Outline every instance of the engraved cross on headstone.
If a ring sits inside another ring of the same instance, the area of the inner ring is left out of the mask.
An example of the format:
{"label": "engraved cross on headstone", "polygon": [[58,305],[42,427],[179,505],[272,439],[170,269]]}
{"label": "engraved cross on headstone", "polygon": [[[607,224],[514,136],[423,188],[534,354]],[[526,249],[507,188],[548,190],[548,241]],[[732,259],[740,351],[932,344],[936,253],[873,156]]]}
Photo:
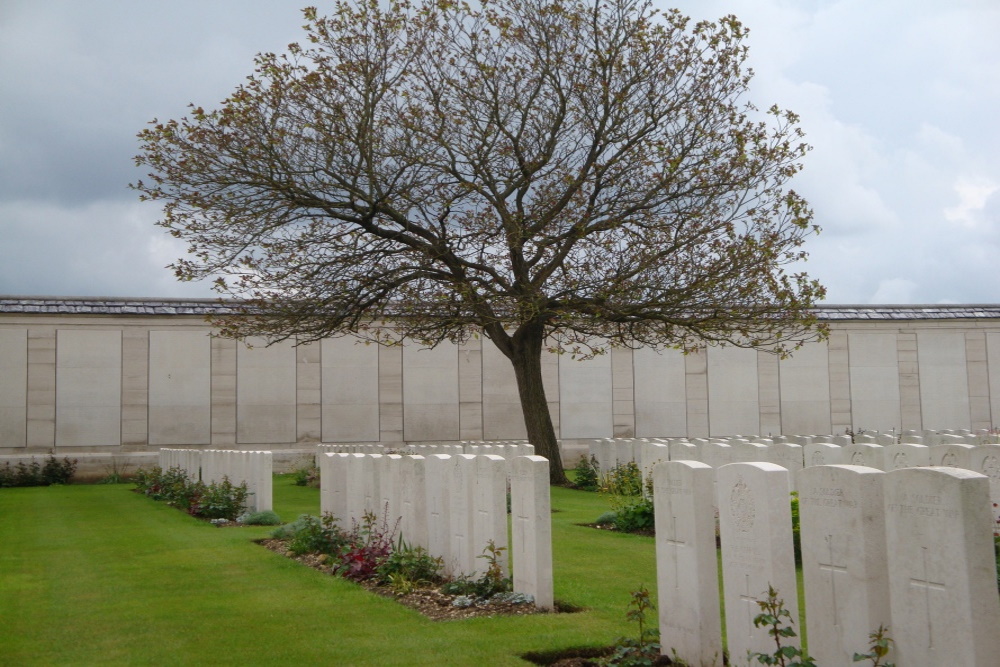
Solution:
{"label": "engraved cross on headstone", "polygon": [[746,593],[739,596],[740,601],[747,603],[747,619],[748,637],[752,637],[754,625],[753,620],[754,612],[758,602],[757,597],[750,595],[749,581],[750,575],[746,573],[746,585],[745,583]]}
{"label": "engraved cross on headstone", "polygon": [[923,569],[923,579],[910,578],[910,586],[923,589],[927,624],[928,649],[933,647],[933,633],[932,622],[931,601],[930,596],[932,590],[942,591],[946,590],[944,582],[932,582],[928,576],[927,559],[927,547],[922,547]]}
{"label": "engraved cross on headstone", "polygon": [[[827,563],[819,562],[818,565],[819,569],[830,573],[830,580],[834,618],[834,625],[839,627],[839,612],[837,603],[836,586],[836,575],[839,573],[845,575],[847,574],[847,566],[835,564],[833,552],[833,535],[827,535],[825,539],[828,545],[829,558]],[[848,543],[847,545],[849,550],[849,536],[847,536]]]}
{"label": "engraved cross on headstone", "polygon": [[673,559],[674,565],[674,579],[675,589],[679,588],[679,552],[678,547],[683,547],[687,545],[686,541],[678,539],[677,532],[677,516],[672,516],[670,535],[662,541],[666,544],[674,547]]}

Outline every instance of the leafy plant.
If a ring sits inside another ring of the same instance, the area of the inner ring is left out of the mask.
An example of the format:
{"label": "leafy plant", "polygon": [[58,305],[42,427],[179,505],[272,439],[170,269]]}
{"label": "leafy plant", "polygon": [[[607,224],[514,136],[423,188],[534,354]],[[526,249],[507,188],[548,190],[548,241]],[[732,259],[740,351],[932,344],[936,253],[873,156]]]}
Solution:
{"label": "leafy plant", "polygon": [[616,513],[614,522],[617,529],[626,532],[646,532],[654,530],[655,522],[654,504],[651,498],[642,497],[634,502],[619,509]]}
{"label": "leafy plant", "polygon": [[753,618],[754,627],[769,626],[768,633],[774,640],[776,648],[772,654],[748,652],[748,660],[756,660],[759,664],[770,665],[779,665],[785,667],[816,667],[814,660],[797,647],[792,645],[782,646],[782,639],[798,636],[791,626],[793,622],[790,612],[784,606],[784,600],[778,597],[778,592],[769,583],[766,599],[756,601],[763,612]]}
{"label": "leafy plant", "polygon": [[32,458],[28,464],[20,460],[13,466],[7,461],[0,469],[0,488],[13,487],[48,486],[54,484],[68,484],[75,473],[78,461],[64,458],[60,462],[51,454],[43,464]]}
{"label": "leafy plant", "polygon": [[379,568],[388,558],[392,552],[395,532],[398,525],[398,519],[392,528],[389,527],[388,514],[388,504],[380,518],[372,512],[366,512],[360,521],[353,522],[352,530],[347,534],[347,543],[338,555],[341,563],[334,569],[343,577],[354,580],[364,580],[374,578]]}
{"label": "leafy plant", "polygon": [[855,653],[853,656],[853,662],[859,662],[863,660],[871,660],[873,667],[895,667],[894,663],[881,663],[882,659],[886,657],[891,649],[893,641],[888,635],[888,629],[880,624],[879,628],[869,635],[871,642],[868,653],[863,654]]}
{"label": "leafy plant", "polygon": [[246,482],[234,486],[226,476],[222,481],[206,485],[202,482],[189,480],[184,470],[179,467],[174,467],[164,471],[157,466],[148,470],[140,469],[135,476],[136,492],[185,510],[194,516],[209,519],[224,519],[232,522],[245,510],[248,493]]}
{"label": "leafy plant", "polygon": [[600,477],[598,461],[592,454],[589,459],[585,456],[580,459],[574,469],[575,477],[575,488],[586,491],[597,491],[600,486]]}
{"label": "leafy plant", "polygon": [[415,584],[429,584],[440,580],[440,573],[444,563],[440,557],[433,557],[422,546],[411,547],[400,539],[392,552],[376,570],[380,582],[387,583],[395,589],[394,582],[400,582],[404,579]]}
{"label": "leafy plant", "polygon": [[659,634],[655,626],[650,627],[647,617],[648,613],[656,609],[648,590],[643,585],[629,594],[631,598],[625,618],[638,624],[638,636],[634,638],[623,638],[619,640],[612,655],[602,661],[603,665],[618,665],[626,667],[636,667],[653,665],[660,655],[660,645],[657,640]]}
{"label": "leafy plant", "polygon": [[294,555],[301,555],[307,553],[314,553],[330,555],[338,555],[347,545],[348,537],[346,533],[337,526],[335,517],[327,512],[322,518],[309,515],[302,515],[293,523],[277,528],[272,534],[273,538],[289,540],[288,548]]}
{"label": "leafy plant", "polygon": [[474,580],[464,575],[460,575],[442,585],[439,590],[443,593],[451,595],[462,595],[483,600],[487,600],[498,594],[510,592],[512,588],[512,580],[505,576],[500,559],[506,548],[497,546],[491,539],[478,558],[486,559],[488,563],[486,571],[479,578]]}
{"label": "leafy plant", "polygon": [[653,530],[655,524],[652,494],[649,488],[651,480],[645,481],[638,465],[632,461],[616,465],[607,475],[602,476],[599,492],[606,495],[615,517],[614,524],[617,529],[626,532],[641,532]]}
{"label": "leafy plant", "polygon": [[206,486],[202,482],[192,483],[194,490],[188,510],[190,514],[209,519],[225,519],[232,522],[245,511],[249,494],[246,482],[234,485],[226,475],[220,482],[214,482]]}
{"label": "leafy plant", "polygon": [[309,465],[295,470],[293,474],[296,486],[305,486],[314,488],[318,488],[320,484],[320,478],[319,469],[314,465]]}

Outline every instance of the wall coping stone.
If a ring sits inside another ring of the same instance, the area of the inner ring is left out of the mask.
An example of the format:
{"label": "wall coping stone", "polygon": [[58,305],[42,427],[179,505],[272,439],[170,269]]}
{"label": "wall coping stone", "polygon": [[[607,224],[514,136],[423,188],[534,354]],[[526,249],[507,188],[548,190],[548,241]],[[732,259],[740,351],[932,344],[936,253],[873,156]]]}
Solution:
{"label": "wall coping stone", "polygon": [[[53,296],[20,296],[0,295],[0,314],[79,315],[154,316],[201,315],[224,315],[234,313],[238,302],[216,298],[188,299],[134,297],[75,297]],[[1000,319],[1000,304],[886,305],[824,305],[815,308],[819,321],[929,320],[934,319]]]}

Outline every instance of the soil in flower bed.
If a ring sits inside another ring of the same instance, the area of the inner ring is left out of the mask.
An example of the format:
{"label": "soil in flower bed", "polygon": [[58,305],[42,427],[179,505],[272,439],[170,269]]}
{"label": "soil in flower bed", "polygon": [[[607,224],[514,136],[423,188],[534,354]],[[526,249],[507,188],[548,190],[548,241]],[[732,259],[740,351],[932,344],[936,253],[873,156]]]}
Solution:
{"label": "soil in flower bed", "polygon": [[[614,653],[615,647],[590,647],[572,648],[553,651],[539,652],[530,652],[519,656],[525,660],[534,664],[552,667],[600,667],[604,664],[601,660],[610,656]],[[650,664],[657,667],[674,665],[675,663],[667,656],[660,656]]]}
{"label": "soil in flower bed", "polygon": [[[454,606],[453,601],[459,596],[445,594],[433,587],[418,588],[407,594],[397,594],[389,587],[379,585],[370,580],[357,582],[363,587],[377,594],[394,600],[421,613],[432,620],[453,620],[483,616],[516,615],[527,615],[551,612],[537,608],[533,603],[514,603],[504,602],[465,606]],[[270,550],[298,561],[312,568],[331,575],[335,572],[324,555],[312,554],[294,555],[287,547],[287,540],[269,538],[258,540],[259,544]],[[582,611],[581,609],[569,607],[556,602],[556,612]]]}

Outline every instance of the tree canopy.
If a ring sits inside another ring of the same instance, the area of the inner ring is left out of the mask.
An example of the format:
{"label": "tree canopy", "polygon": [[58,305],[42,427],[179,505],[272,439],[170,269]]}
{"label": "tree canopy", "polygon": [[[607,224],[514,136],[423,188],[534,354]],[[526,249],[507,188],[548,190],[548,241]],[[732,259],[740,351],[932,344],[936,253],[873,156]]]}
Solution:
{"label": "tree canopy", "polygon": [[541,381],[541,353],[546,346],[663,345],[688,349],[715,342],[785,351],[817,332],[811,308],[825,293],[819,283],[792,269],[805,257],[801,244],[816,230],[808,204],[788,186],[808,149],[794,113],[774,107],[762,113],[745,99],[753,73],[745,66],[747,29],[733,16],[695,24],[675,10],[658,14],[647,0],[490,0],[474,5],[448,0],[337,2],[328,17],[306,8],[306,39],[283,54],[259,54],[253,74],[213,111],[194,105],[181,120],[154,121],[141,133],[138,162],[150,175],[132,187],[163,206],[161,225],[189,245],[189,254],[171,265],[181,280],[213,278],[218,292],[239,299],[243,314],[219,322],[224,334],[310,341],[348,332],[389,342],[409,338],[430,345],[482,333],[513,363],[529,438],[553,463],[553,481],[564,479]]}

